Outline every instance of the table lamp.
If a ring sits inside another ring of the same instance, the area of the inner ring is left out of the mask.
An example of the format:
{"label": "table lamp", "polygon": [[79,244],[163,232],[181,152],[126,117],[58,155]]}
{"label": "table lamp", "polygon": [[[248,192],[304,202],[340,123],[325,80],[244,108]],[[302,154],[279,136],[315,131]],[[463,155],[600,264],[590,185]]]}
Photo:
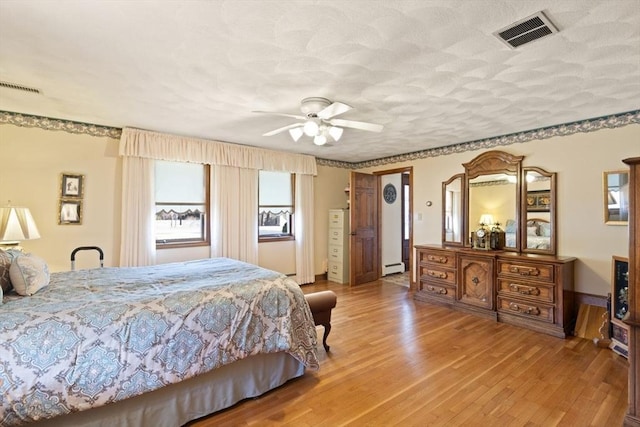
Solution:
{"label": "table lamp", "polygon": [[34,220],[28,208],[22,207],[8,206],[0,208],[0,249],[12,249],[21,250],[19,243],[24,240],[38,239],[40,236]]}

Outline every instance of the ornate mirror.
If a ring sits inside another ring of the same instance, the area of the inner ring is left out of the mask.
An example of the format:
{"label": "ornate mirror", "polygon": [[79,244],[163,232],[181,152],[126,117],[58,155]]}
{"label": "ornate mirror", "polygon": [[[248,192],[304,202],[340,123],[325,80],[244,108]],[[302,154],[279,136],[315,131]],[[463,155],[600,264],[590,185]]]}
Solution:
{"label": "ornate mirror", "polygon": [[604,220],[605,224],[614,225],[628,225],[629,211],[629,170],[614,171],[604,172],[603,177],[604,211]]}
{"label": "ornate mirror", "polygon": [[521,172],[521,164],[523,156],[514,156],[508,153],[500,151],[488,151],[478,156],[470,162],[463,164],[467,181],[467,231],[471,232],[481,227],[491,227],[499,226],[505,233],[504,250],[520,251],[519,204],[520,200],[519,179]]}
{"label": "ornate mirror", "polygon": [[556,174],[547,172],[542,169],[534,167],[524,167],[523,172],[523,200],[522,211],[523,215],[522,234],[522,251],[527,252],[549,254],[556,254],[556,240],[555,223],[556,213],[555,186]]}
{"label": "ornate mirror", "polygon": [[463,212],[464,174],[457,174],[447,181],[442,183],[442,204],[443,210],[442,214],[443,224],[442,240],[445,244],[453,246],[460,246],[464,245]]}
{"label": "ornate mirror", "polygon": [[[443,209],[442,216],[443,223],[442,236],[443,244],[453,246],[458,245],[471,246],[476,249],[492,250],[496,249],[513,251],[555,255],[557,246],[556,235],[556,174],[537,167],[522,167],[523,156],[516,156],[500,151],[489,151],[479,155],[468,163],[464,163],[465,173],[456,175],[442,184]],[[605,172],[605,199],[610,192],[609,178]],[[625,194],[622,187],[618,193],[614,187],[614,198],[619,193]],[[624,177],[616,178],[616,182],[626,182]],[[605,214],[610,220],[612,214],[606,209]],[[485,234],[489,235],[491,239],[482,239]]]}

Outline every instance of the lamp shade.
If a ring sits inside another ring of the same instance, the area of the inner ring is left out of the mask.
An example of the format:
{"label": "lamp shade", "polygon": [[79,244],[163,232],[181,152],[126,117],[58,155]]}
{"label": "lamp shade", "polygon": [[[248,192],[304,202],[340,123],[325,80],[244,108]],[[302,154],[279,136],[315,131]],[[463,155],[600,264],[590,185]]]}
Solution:
{"label": "lamp shade", "polygon": [[343,129],[338,127],[332,126],[330,127],[329,127],[328,131],[332,138],[337,142],[341,137],[343,133]]}
{"label": "lamp shade", "polygon": [[319,131],[319,124],[312,120],[307,120],[303,126],[303,130],[306,135],[310,137],[313,137],[317,135]]}
{"label": "lamp shade", "polygon": [[494,224],[494,220],[492,215],[488,214],[482,214],[480,218],[480,222],[478,222],[482,225],[490,225]]}
{"label": "lamp shade", "polygon": [[289,130],[290,135],[294,141],[295,142],[297,142],[304,133],[303,129],[299,127],[290,129]]}
{"label": "lamp shade", "polygon": [[28,208],[8,206],[0,208],[0,243],[13,243],[25,240],[38,239],[40,236],[34,220]]}

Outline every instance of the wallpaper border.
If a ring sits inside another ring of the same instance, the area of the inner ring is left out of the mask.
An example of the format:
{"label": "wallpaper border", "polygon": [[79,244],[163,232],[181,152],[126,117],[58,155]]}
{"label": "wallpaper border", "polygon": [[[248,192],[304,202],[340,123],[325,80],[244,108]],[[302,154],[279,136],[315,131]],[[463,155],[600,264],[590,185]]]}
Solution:
{"label": "wallpaper border", "polygon": [[[622,127],[632,124],[640,124],[640,110],[627,112],[573,122],[478,140],[466,142],[372,160],[354,163],[320,158],[316,158],[317,164],[323,166],[353,169],[359,169],[446,155],[451,154],[490,148],[556,137],[596,131],[601,129]],[[119,139],[122,132],[121,128],[112,127],[18,113],[5,111],[0,111],[0,124],[10,124],[22,127],[35,127],[47,130],[64,131],[71,133]]]}
{"label": "wallpaper border", "polygon": [[111,127],[86,123],[45,117],[4,111],[0,111],[0,124],[10,124],[22,127],[39,128],[46,130],[59,131],[64,131],[75,134],[83,134],[100,137],[108,137],[116,139],[120,139],[122,128]]}

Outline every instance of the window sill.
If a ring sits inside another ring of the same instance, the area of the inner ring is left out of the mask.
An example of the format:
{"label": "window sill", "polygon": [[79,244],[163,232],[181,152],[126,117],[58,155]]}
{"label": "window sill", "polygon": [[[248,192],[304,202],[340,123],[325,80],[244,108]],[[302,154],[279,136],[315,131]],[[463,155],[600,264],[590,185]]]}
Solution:
{"label": "window sill", "polygon": [[288,241],[295,241],[295,237],[293,236],[275,236],[271,237],[263,236],[264,237],[259,237],[258,242],[259,243],[275,242]]}
{"label": "window sill", "polygon": [[160,243],[156,242],[156,250],[164,249],[185,248],[210,246],[210,243],[206,241],[199,241],[197,242],[174,242]]}

